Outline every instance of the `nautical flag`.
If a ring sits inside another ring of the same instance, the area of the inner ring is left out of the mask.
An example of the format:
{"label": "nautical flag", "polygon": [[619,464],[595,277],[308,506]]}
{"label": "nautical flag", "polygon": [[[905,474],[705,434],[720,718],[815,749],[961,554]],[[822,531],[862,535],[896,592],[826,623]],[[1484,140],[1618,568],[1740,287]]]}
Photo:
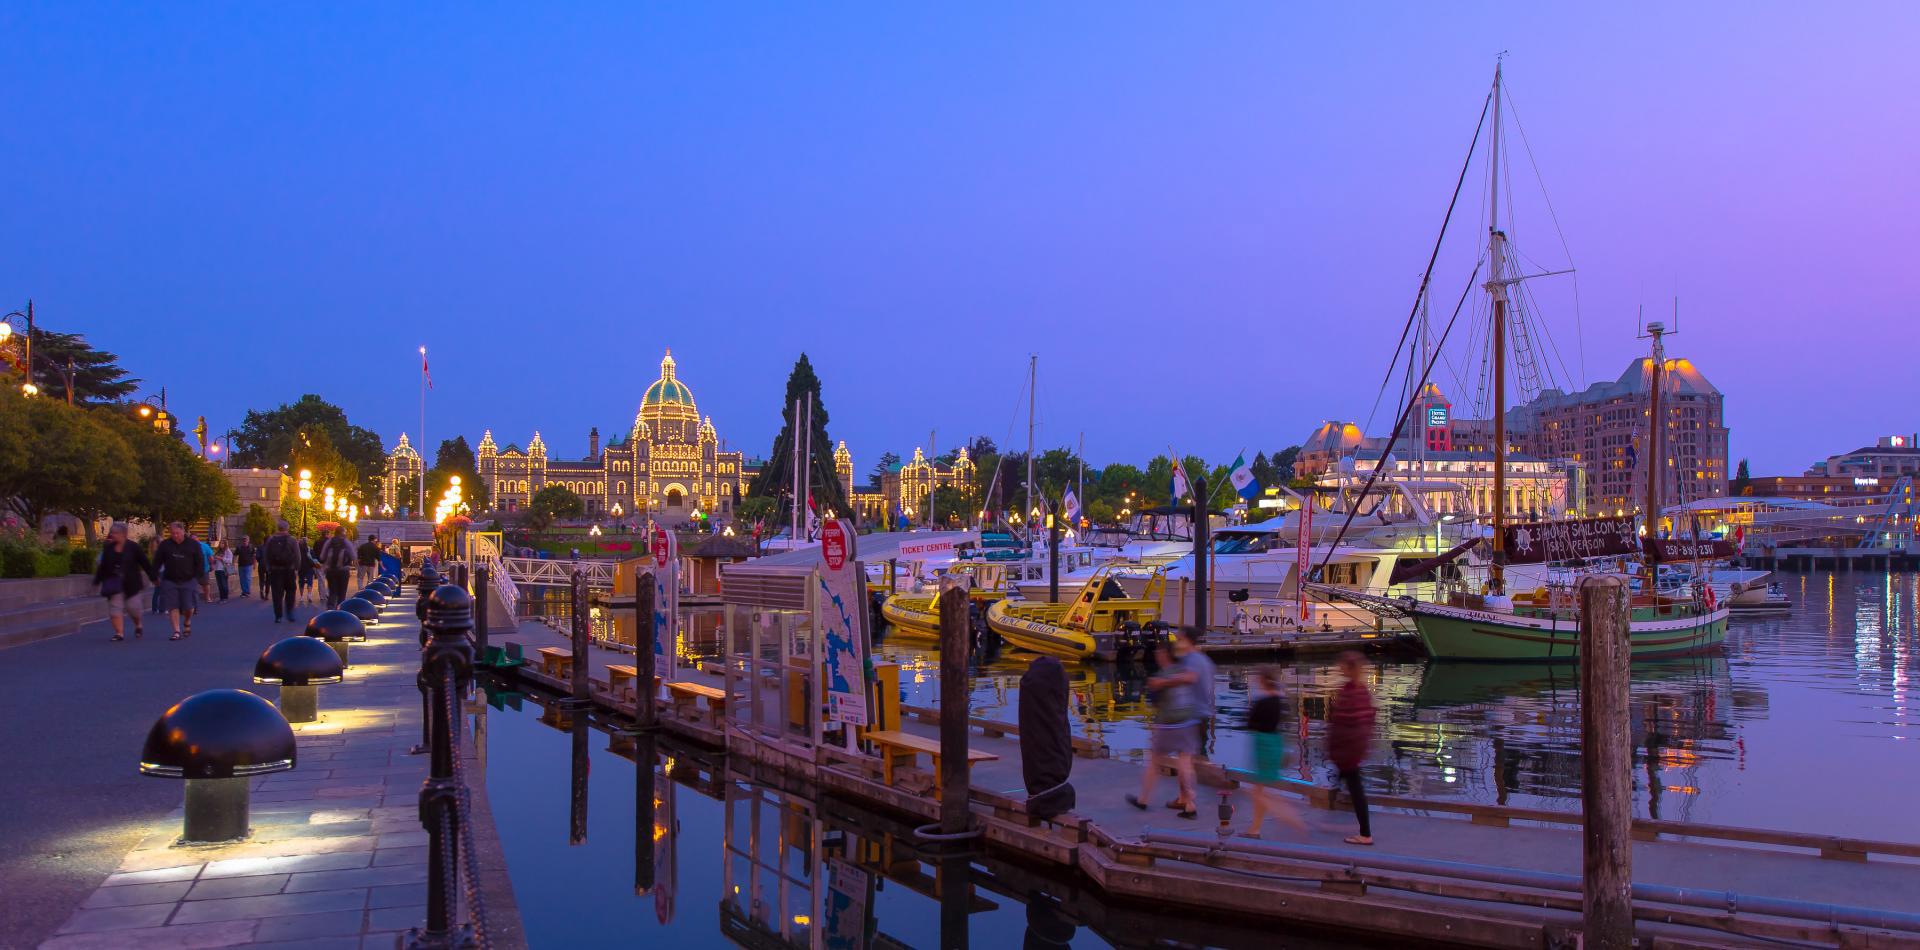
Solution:
{"label": "nautical flag", "polygon": [[1183,465],[1176,457],[1173,461],[1173,469],[1170,490],[1170,504],[1177,504],[1182,497],[1190,493],[1189,483]]}
{"label": "nautical flag", "polygon": [[426,349],[423,345],[419,350],[422,358],[422,371],[425,384],[428,389],[433,388],[427,357]]}
{"label": "nautical flag", "polygon": [[820,523],[811,494],[809,493],[807,501],[806,520],[806,537],[809,542],[816,537]]}
{"label": "nautical flag", "polygon": [[1068,525],[1078,524],[1080,512],[1080,503],[1072,489],[1067,489],[1063,502],[1063,507]]}
{"label": "nautical flag", "polygon": [[1237,494],[1244,500],[1251,502],[1260,494],[1262,488],[1242,454],[1237,456],[1230,471],[1229,478]]}

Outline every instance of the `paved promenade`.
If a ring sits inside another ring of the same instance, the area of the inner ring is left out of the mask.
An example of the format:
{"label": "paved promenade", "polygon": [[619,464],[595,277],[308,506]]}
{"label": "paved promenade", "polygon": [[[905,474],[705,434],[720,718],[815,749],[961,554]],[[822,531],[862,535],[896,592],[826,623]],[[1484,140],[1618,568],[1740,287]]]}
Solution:
{"label": "paved promenade", "polygon": [[[251,687],[252,662],[275,638],[298,633],[299,625],[275,625],[264,601],[232,602],[202,611],[192,639],[170,643],[150,616],[147,638],[110,644],[105,624],[88,625],[75,635],[1,651],[18,687],[0,699],[0,717],[15,727],[6,752],[10,807],[0,810],[0,838],[10,845],[0,864],[0,945],[64,950],[97,947],[217,947],[261,944],[309,947],[392,947],[398,933],[425,921],[426,840],[416,806],[427,757],[406,754],[420,736],[417,629],[408,590],[365,644],[354,645],[346,683],[320,688],[321,722],[298,727],[298,768],[254,780],[252,836],[238,845],[177,848],[183,784],[137,774],[138,751],[152,722],[165,707],[194,691],[218,687],[250,688],[275,699],[274,687]],[[489,815],[477,824],[491,916],[518,934]]]}

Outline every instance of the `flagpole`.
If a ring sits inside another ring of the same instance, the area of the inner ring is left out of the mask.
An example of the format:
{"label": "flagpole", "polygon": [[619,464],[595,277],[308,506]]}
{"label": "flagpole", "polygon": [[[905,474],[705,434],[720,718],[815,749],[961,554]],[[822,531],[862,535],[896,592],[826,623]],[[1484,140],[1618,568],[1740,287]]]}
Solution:
{"label": "flagpole", "polygon": [[800,467],[799,454],[800,450],[801,400],[796,396],[793,407],[790,453],[792,458],[793,471],[791,475],[790,540],[790,549],[799,543],[800,511]]}
{"label": "flagpole", "polygon": [[930,530],[938,530],[935,521],[935,499],[937,492],[937,429],[930,430],[929,447],[929,496],[927,506],[927,524]]}
{"label": "flagpole", "polygon": [[418,479],[418,504],[417,513],[422,519],[426,519],[425,494],[425,478],[426,468],[424,460],[428,444],[425,427],[426,405],[426,396],[428,373],[426,358],[426,348],[423,344],[419,349],[422,361],[420,388],[420,442],[421,464]]}
{"label": "flagpole", "polygon": [[1076,500],[1081,509],[1085,511],[1086,501],[1084,490],[1084,430],[1079,435],[1076,455],[1078,463]]}
{"label": "flagpole", "polygon": [[[808,392],[806,402],[806,425],[802,461],[802,496],[808,509],[807,518],[812,519],[811,484],[811,422],[813,402],[812,393]],[[811,535],[811,527],[808,534]]]}

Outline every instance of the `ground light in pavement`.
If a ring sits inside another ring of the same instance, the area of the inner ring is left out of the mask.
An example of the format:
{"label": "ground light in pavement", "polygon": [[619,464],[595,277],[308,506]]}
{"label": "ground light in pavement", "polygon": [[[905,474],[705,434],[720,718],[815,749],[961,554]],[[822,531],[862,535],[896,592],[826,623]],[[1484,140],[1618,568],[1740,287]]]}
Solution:
{"label": "ground light in pavement", "polygon": [[139,769],[145,775],[186,780],[183,843],[205,843],[236,840],[246,836],[249,829],[249,786],[252,776],[294,769],[297,747],[291,725],[270,702],[246,690],[214,689],[192,695],[166,710],[152,726],[143,748]]}
{"label": "ground light in pavement", "polygon": [[279,686],[279,709],[289,723],[305,723],[317,720],[317,690],[320,685],[339,683],[343,680],[344,666],[338,655],[323,642],[310,637],[296,636],[278,641],[265,650],[257,660],[253,676],[253,683]]}
{"label": "ground light in pavement", "polygon": [[308,623],[305,635],[325,641],[332,646],[344,666],[349,666],[348,645],[355,642],[365,642],[367,638],[364,623],[351,613],[338,609],[319,612]]}

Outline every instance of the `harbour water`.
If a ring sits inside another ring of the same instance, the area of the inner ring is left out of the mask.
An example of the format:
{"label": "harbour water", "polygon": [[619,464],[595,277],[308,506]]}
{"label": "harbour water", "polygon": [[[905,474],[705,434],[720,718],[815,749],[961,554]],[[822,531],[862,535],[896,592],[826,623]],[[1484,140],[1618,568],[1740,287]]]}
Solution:
{"label": "harbour water", "polygon": [[[1636,813],[1642,817],[1920,842],[1920,825],[1898,819],[1920,781],[1920,715],[1913,664],[1920,658],[1920,574],[1820,573],[1777,575],[1794,604],[1789,613],[1734,618],[1723,655],[1636,665],[1632,694]],[[1577,672],[1573,666],[1448,663],[1414,660],[1377,660],[1370,671],[1380,713],[1375,754],[1367,772],[1369,787],[1398,794],[1565,810],[1578,810],[1580,705]],[[1147,744],[1144,670],[1109,665],[1070,667],[1075,731],[1102,739],[1117,756],[1138,756]],[[1330,657],[1281,663],[1289,703],[1283,720],[1300,778],[1329,781],[1322,739],[1327,700],[1340,683]],[[1221,663],[1214,760],[1250,767],[1251,742],[1241,728],[1248,675],[1256,664]],[[1022,659],[1003,657],[981,668],[973,689],[973,716],[1014,721]],[[884,646],[880,652],[903,663],[903,690],[912,704],[933,705],[938,693],[937,654],[921,649]]]}
{"label": "harbour water", "polygon": [[[1143,934],[1178,931],[1202,946],[1270,946],[1273,934],[1226,921],[1156,916],[1151,908],[1110,906],[1072,878],[1047,877],[979,855],[944,868],[891,818],[765,785],[663,741],[654,760],[652,828],[637,811],[645,781],[635,741],[609,722],[574,717],[528,702],[485,714],[486,778],[522,917],[540,946],[579,946],[645,938],[700,947],[751,936],[750,945],[807,946],[817,917],[825,946],[860,929],[914,947],[942,942],[942,895],[966,892],[968,939],[977,946],[1140,946]],[[1920,646],[1920,577],[1909,574],[1782,575],[1795,607],[1785,615],[1736,619],[1724,655],[1636,668],[1632,699],[1637,815],[1915,842],[1920,830],[1902,817],[1920,769],[1912,744],[1920,718],[1913,704],[1913,663]],[[1398,794],[1575,810],[1580,777],[1578,688],[1574,668],[1382,661],[1371,672],[1382,715],[1369,784]],[[1109,667],[1072,669],[1075,731],[1100,737],[1118,756],[1136,756],[1146,740],[1142,673]],[[1282,664],[1290,695],[1285,728],[1302,756],[1296,774],[1325,782],[1321,740],[1327,698],[1337,681],[1329,658]],[[1215,760],[1245,766],[1251,753],[1239,723],[1250,664],[1222,664]],[[973,714],[1015,720],[1021,660],[1005,656],[982,666],[974,680]],[[903,662],[903,690],[909,703],[931,704],[937,692],[937,661],[929,651],[882,645],[880,653]]]}

